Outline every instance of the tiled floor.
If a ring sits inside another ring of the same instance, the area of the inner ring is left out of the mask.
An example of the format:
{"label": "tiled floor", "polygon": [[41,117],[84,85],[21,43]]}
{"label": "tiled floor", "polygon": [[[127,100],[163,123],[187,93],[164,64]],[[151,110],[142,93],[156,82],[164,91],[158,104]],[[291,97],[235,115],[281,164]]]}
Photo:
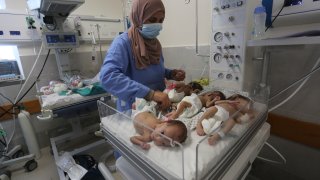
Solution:
{"label": "tiled floor", "polygon": [[[12,175],[11,180],[59,180],[59,176],[56,167],[55,162],[53,157],[50,153],[50,151],[49,147],[41,150],[41,154],[42,152],[41,158],[37,160],[38,164],[38,168],[31,172],[26,172],[22,167],[21,169],[12,171]],[[113,173],[115,180],[122,180],[121,176],[117,173]],[[18,168],[16,167],[15,167],[13,168]]]}
{"label": "tiled floor", "polygon": [[19,170],[13,171],[12,174],[11,180],[36,180],[34,179],[41,180],[58,180],[59,178],[55,163],[54,162],[53,156],[50,154],[50,150],[49,148],[45,148],[41,150],[41,154],[42,153],[40,160],[36,160],[38,164],[38,168],[31,172],[25,172],[25,170],[23,168]]}

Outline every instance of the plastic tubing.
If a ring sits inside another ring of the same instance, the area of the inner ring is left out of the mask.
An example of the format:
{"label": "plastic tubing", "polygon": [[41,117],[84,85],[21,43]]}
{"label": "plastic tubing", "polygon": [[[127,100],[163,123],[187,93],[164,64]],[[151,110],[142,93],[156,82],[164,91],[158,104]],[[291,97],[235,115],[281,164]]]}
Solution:
{"label": "plastic tubing", "polygon": [[[300,90],[304,85],[310,78],[312,76],[310,76],[304,80],[299,86],[291,95],[281,102],[268,110],[268,112],[270,112],[276,109],[284,104],[288,101],[300,91]],[[315,68],[316,69],[320,62],[320,56],[317,61],[311,70],[312,72]]]}

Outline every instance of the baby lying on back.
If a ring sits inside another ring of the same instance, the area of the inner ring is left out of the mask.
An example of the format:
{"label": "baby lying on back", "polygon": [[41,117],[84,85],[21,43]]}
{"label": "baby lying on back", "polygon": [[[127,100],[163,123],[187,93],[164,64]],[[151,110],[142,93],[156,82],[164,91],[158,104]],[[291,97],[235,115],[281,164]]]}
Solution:
{"label": "baby lying on back", "polygon": [[180,121],[176,120],[168,121],[162,121],[156,117],[153,113],[148,111],[143,111],[145,112],[140,112],[135,115],[133,123],[136,130],[139,135],[131,137],[130,140],[133,144],[139,145],[142,149],[149,150],[150,146],[149,142],[154,141],[155,145],[160,146],[167,146],[167,147],[171,146],[171,142],[169,138],[177,142],[182,143],[186,140],[187,136],[187,129],[184,123]]}

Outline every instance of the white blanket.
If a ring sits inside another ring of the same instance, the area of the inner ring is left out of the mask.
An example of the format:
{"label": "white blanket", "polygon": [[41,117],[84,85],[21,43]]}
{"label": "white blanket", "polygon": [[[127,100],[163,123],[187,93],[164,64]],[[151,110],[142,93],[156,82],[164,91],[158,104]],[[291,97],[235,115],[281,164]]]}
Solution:
{"label": "white blanket", "polygon": [[[143,150],[130,142],[130,137],[136,134],[136,132],[130,119],[115,113],[115,115],[108,116],[101,119],[103,128],[111,132],[120,140],[136,152],[139,156],[148,160],[151,164],[155,164],[163,169],[172,176],[179,179],[183,179],[182,170],[182,151],[177,147],[172,148],[168,147],[161,147],[157,146],[152,142],[150,143],[151,147],[148,151]],[[243,125],[238,124],[221,140],[214,146],[209,146],[206,139],[199,147],[199,158],[198,165],[199,169],[198,173],[204,175],[222,158],[227,151],[245,131],[250,124],[241,124]],[[198,136],[195,131],[191,131],[186,142],[182,144],[184,152],[184,167],[185,179],[196,179],[196,147],[198,143],[204,136]],[[265,108],[259,108],[263,113]]]}

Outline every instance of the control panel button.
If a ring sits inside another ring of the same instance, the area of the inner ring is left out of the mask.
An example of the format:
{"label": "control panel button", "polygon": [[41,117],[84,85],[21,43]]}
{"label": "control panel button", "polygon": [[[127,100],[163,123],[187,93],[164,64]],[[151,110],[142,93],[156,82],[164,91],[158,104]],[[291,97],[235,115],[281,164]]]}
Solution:
{"label": "control panel button", "polygon": [[228,18],[230,22],[233,22],[235,19],[235,17],[233,16],[231,16]]}

